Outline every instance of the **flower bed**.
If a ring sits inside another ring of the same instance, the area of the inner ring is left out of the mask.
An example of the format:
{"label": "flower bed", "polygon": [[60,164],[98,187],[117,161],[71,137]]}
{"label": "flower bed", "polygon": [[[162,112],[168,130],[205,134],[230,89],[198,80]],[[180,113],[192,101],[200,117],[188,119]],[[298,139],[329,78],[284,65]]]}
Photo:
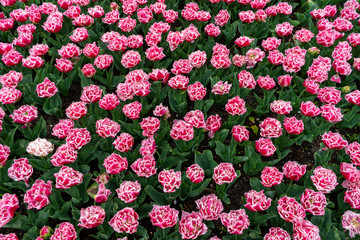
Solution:
{"label": "flower bed", "polygon": [[360,3],[355,0],[276,1],[258,0],[204,0],[200,1],[150,0],[123,0],[119,2],[82,0],[34,1],[0,0],[1,7],[0,18],[0,239],[201,239],[336,240],[360,237],[360,93],[359,89],[360,71]]}

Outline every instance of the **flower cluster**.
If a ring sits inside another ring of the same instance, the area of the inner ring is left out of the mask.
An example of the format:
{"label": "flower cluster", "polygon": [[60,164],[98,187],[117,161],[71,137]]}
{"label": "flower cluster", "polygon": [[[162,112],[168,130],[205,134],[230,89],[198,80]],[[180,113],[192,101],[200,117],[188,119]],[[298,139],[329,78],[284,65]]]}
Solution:
{"label": "flower cluster", "polygon": [[[249,0],[168,1],[162,0],[122,0],[118,1],[62,0],[52,1],[0,0],[0,59],[0,215],[1,239],[35,238],[56,240],[60,239],[75,240],[90,232],[102,239],[169,238],[196,239],[203,238],[215,240],[234,234],[253,239],[314,240],[330,237],[346,239],[360,237],[360,140],[359,136],[360,108],[359,72],[360,22],[360,4],[357,0],[331,1],[287,1]],[[10,233],[11,229],[21,229],[26,234]],[[151,223],[157,230],[145,229]],[[224,228],[220,231],[214,231],[220,225]]]}

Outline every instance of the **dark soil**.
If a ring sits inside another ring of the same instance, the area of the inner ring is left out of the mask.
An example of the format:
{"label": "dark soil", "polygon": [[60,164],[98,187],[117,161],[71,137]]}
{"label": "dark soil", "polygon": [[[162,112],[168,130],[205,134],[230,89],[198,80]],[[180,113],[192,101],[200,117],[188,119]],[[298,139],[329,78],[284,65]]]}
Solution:
{"label": "dark soil", "polygon": [[303,164],[307,165],[307,170],[309,170],[312,168],[314,161],[314,153],[320,149],[320,144],[321,140],[319,137],[316,139],[311,143],[304,141],[301,146],[293,145],[290,149],[290,153],[283,159],[274,166],[277,167],[281,170],[282,166],[288,161],[295,161],[303,165]]}

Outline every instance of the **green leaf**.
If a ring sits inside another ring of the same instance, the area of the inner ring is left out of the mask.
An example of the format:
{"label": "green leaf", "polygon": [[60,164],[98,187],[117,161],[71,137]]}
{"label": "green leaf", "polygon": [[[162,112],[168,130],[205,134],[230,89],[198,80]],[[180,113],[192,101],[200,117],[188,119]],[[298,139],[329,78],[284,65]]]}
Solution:
{"label": "green leaf", "polygon": [[251,188],[255,190],[256,191],[267,190],[267,188],[263,186],[260,179],[258,178],[251,178],[250,180],[250,184]]}
{"label": "green leaf", "polygon": [[254,223],[264,223],[270,219],[277,217],[277,215],[275,214],[266,214],[256,217]]}
{"label": "green leaf", "polygon": [[75,206],[71,205],[71,210],[73,218],[74,219],[79,219],[80,217],[80,213],[79,208],[78,210]]}
{"label": "green leaf", "polygon": [[192,190],[188,193],[188,197],[196,197],[200,195],[205,189],[208,185],[210,183],[211,179],[207,179],[202,182],[197,184],[195,184],[193,185]]}
{"label": "green leaf", "polygon": [[248,157],[244,156],[234,156],[232,162],[234,164],[239,164],[239,163],[248,161]]}
{"label": "green leaf", "polygon": [[[55,40],[51,37],[48,36],[51,36],[47,34],[49,33],[45,34],[44,32],[40,32],[43,37],[47,39],[46,40],[50,42],[50,43],[56,47],[56,49],[60,49],[61,48],[61,44]],[[55,55],[56,57],[58,56],[56,55]]]}
{"label": "green leaf", "polygon": [[168,93],[169,101],[170,106],[172,110],[173,110],[177,113],[184,115],[186,111],[187,107],[186,91],[182,91],[178,89],[173,89],[171,88]]}
{"label": "green leaf", "polygon": [[325,167],[331,159],[331,157],[334,151],[329,149],[330,150],[324,150],[315,152],[314,156],[315,162],[315,166],[323,166]]}
{"label": "green leaf", "polygon": [[[257,115],[260,116],[269,111],[270,102],[276,98],[274,96],[275,90],[263,90],[263,97],[256,96],[258,95],[254,93],[254,97],[257,99],[258,103],[258,105],[255,110],[254,110]],[[262,69],[258,67],[257,69],[261,70],[259,69]]]}
{"label": "green leaf", "polygon": [[74,186],[70,187],[71,188],[65,190],[72,198],[72,200],[71,201],[75,203],[76,205],[79,204],[75,202],[80,202],[81,198],[81,196],[80,192],[78,188],[78,186]]}
{"label": "green leaf", "polygon": [[49,162],[47,160],[43,159],[34,159],[30,158],[28,159],[30,164],[36,169],[42,171],[47,171],[51,166]]}
{"label": "green leaf", "polygon": [[326,208],[325,209],[325,215],[323,216],[314,216],[311,218],[311,222],[319,227],[320,231],[320,235],[322,238],[323,240],[328,235],[332,226],[331,214],[331,210]]}
{"label": "green leaf", "polygon": [[62,206],[61,210],[57,210],[51,217],[52,218],[58,219],[64,221],[73,221],[73,218],[69,215],[69,211],[71,207],[71,202],[65,202]]}
{"label": "green leaf", "polygon": [[54,173],[55,173],[59,171],[59,168],[54,167],[50,169],[45,172],[40,178],[44,180],[45,181],[50,180],[52,180],[50,179],[54,177]]}
{"label": "green leaf", "polygon": [[301,196],[304,191],[305,191],[306,187],[304,186],[296,185],[292,185],[289,189],[289,196],[299,198],[299,200]]}
{"label": "green leaf", "polygon": [[31,240],[35,239],[38,235],[38,228],[34,226],[34,227],[31,228],[27,230],[26,234],[23,236],[22,240]]}
{"label": "green leaf", "polygon": [[163,229],[158,227],[155,232],[154,235],[154,239],[157,240],[165,240],[169,238],[169,236],[170,228],[167,228]]}
{"label": "green leaf", "polygon": [[216,153],[223,161],[228,162],[230,159],[231,161],[229,154],[230,148],[221,142],[217,141],[215,142],[216,146],[215,153],[216,151]]}
{"label": "green leaf", "polygon": [[166,198],[166,197],[165,193],[161,193],[155,190],[153,186],[149,185],[147,185],[144,190],[151,199],[154,200],[157,204],[161,205],[165,205],[169,204],[169,202]]}
{"label": "green leaf", "polygon": [[252,32],[254,37],[256,37],[258,39],[262,39],[267,37],[268,36],[269,28],[269,23],[267,22],[260,22],[255,25],[258,25],[254,28],[251,29],[254,30],[256,29],[257,30]]}
{"label": "green leaf", "polygon": [[153,204],[143,204],[143,205],[135,211],[138,213],[139,217],[139,219],[141,219],[148,216],[149,213],[152,209],[153,208]]}
{"label": "green leaf", "polygon": [[295,143],[297,144],[295,145],[301,145],[303,141],[312,142],[314,135],[312,134],[304,134],[302,135],[298,138],[297,139]]}
{"label": "green leaf", "polygon": [[281,159],[285,158],[290,152],[290,150],[288,147],[287,149],[280,151],[279,149],[277,152],[278,158]]}
{"label": "green leaf", "polygon": [[144,238],[145,239],[149,239],[149,235],[146,229],[147,228],[142,227],[144,226],[139,225],[137,228],[136,234]]}
{"label": "green leaf", "polygon": [[342,128],[352,128],[357,124],[360,122],[360,114],[358,113],[360,109],[360,106],[355,105],[351,108],[352,109],[345,114],[344,113],[343,121],[340,122],[336,124],[337,127]]}
{"label": "green leaf", "polygon": [[86,145],[82,148],[81,149],[78,155],[78,158],[77,158],[79,162],[87,164],[94,159],[95,159],[96,155],[95,157],[94,153],[97,149],[97,147],[99,143],[99,141],[95,141],[97,142],[92,142]]}
{"label": "green leaf", "polygon": [[[82,203],[86,203],[89,199],[89,195],[87,193],[87,188],[90,182],[93,175],[94,174],[88,173],[86,174],[84,174],[83,181],[83,183],[77,186],[79,190],[81,197]],[[82,170],[80,171],[84,173]]]}
{"label": "green leaf", "polygon": [[246,33],[246,27],[244,23],[240,21],[236,21],[238,22],[238,31],[239,31],[241,35],[246,36],[247,36]]}
{"label": "green leaf", "polygon": [[208,99],[204,101],[203,108],[203,112],[205,113],[209,112],[208,111],[214,103],[214,100],[210,99]]}
{"label": "green leaf", "polygon": [[20,215],[20,214],[16,216],[5,225],[4,224],[3,228],[9,228],[23,230],[27,230],[32,227],[31,222],[25,215]]}
{"label": "green leaf", "polygon": [[[345,239],[344,233],[334,227],[332,227],[329,231],[327,235],[326,236],[326,240],[340,240]],[[340,234],[344,235],[341,238]]]}
{"label": "green leaf", "polygon": [[258,133],[259,128],[255,125],[254,125],[250,127],[253,131],[255,134],[256,136]]}
{"label": "green leaf", "polygon": [[300,22],[296,20],[292,20],[291,22],[290,20],[291,25],[293,25],[295,27],[299,25],[300,23]]}
{"label": "green leaf", "polygon": [[211,142],[210,140],[209,146],[210,145],[211,146],[215,146],[215,142],[217,141],[224,142],[228,135],[230,131],[227,129],[223,129],[221,130],[216,132],[214,137]]}
{"label": "green leaf", "polygon": [[182,157],[174,156],[167,156],[164,162],[162,162],[160,166],[162,167],[160,168],[167,169],[174,168],[177,164],[182,163],[186,161],[187,161],[187,159]]}
{"label": "green leaf", "polygon": [[62,106],[62,102],[61,98],[59,94],[57,94],[52,97],[47,99],[44,104],[43,107],[44,112],[50,115],[54,115],[61,111]]}
{"label": "green leaf", "polygon": [[228,197],[227,189],[226,185],[228,184],[224,184],[220,185],[216,185],[216,194],[222,201],[223,202],[226,204],[230,204],[230,199]]}
{"label": "green leaf", "polygon": [[24,154],[26,153],[26,149],[27,147],[29,142],[24,139],[20,139],[16,141],[12,146],[11,151],[14,152],[19,155],[20,154]]}
{"label": "green leaf", "polygon": [[338,207],[341,212],[345,212],[345,211],[350,209],[350,208],[349,204],[345,203],[344,200],[345,191],[341,192],[341,193],[337,195],[337,199]]}
{"label": "green leaf", "polygon": [[7,136],[5,140],[5,145],[10,146],[10,147],[13,146],[14,142],[14,137],[17,129],[16,128],[12,129],[9,133],[8,131]]}
{"label": "green leaf", "polygon": [[306,24],[307,19],[304,14],[300,13],[301,12],[296,12],[295,14],[296,18],[300,21],[301,24],[305,24],[304,23]]}
{"label": "green leaf", "polygon": [[247,144],[245,148],[245,156],[249,157],[247,158],[249,159],[245,162],[244,167],[243,169],[246,174],[250,175],[254,175],[262,169],[260,169],[261,167],[262,161],[260,155],[256,153],[254,148],[253,144]]}
{"label": "green leaf", "polygon": [[170,147],[167,143],[166,141],[162,141],[166,143],[166,145],[165,146],[160,148],[159,146],[158,151],[162,150],[161,151],[161,155],[160,153],[159,156],[158,161],[157,161],[160,167],[165,168],[162,166],[166,163],[167,159],[168,152],[169,152],[171,148]]}
{"label": "green leaf", "polygon": [[56,210],[61,209],[62,206],[64,202],[61,197],[59,190],[55,189],[53,189],[52,192],[49,197],[51,204],[52,208]]}
{"label": "green leaf", "polygon": [[27,139],[32,140],[34,140],[39,137],[44,138],[46,137],[47,132],[46,123],[43,117],[40,117],[33,129],[29,128],[21,129],[19,129]]}
{"label": "green leaf", "polygon": [[26,192],[28,188],[27,187],[23,181],[12,181],[10,182],[4,183],[4,185],[12,188],[16,188],[22,190],[22,191]]}
{"label": "green leaf", "polygon": [[35,219],[34,223],[39,229],[43,227],[43,226],[47,224],[49,217],[49,208],[46,208],[40,211],[35,215],[36,219]]}
{"label": "green leaf", "polygon": [[206,150],[201,153],[197,151],[195,153],[195,163],[199,165],[202,169],[203,168],[207,176],[212,176],[213,172],[213,170],[218,164],[213,160],[213,156],[211,151],[210,150]]}
{"label": "green leaf", "polygon": [[57,85],[59,88],[60,92],[65,94],[66,96],[68,95],[68,91],[71,86],[73,80],[77,75],[78,77],[78,71],[74,69],[70,75],[64,79],[62,79],[58,80],[58,84]]}
{"label": "green leaf", "polygon": [[85,164],[81,164],[80,166],[79,164],[78,170],[85,175],[85,174],[89,173],[90,169],[90,166]]}

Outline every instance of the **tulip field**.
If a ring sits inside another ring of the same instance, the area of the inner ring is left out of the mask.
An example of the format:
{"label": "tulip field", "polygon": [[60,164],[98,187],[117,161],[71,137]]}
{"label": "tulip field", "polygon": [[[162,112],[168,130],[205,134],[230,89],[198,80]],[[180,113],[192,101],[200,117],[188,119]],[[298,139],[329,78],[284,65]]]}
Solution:
{"label": "tulip field", "polygon": [[184,239],[217,240],[334,240],[360,239],[360,2],[355,0],[71,0],[0,0],[0,240],[107,240],[179,240]]}

